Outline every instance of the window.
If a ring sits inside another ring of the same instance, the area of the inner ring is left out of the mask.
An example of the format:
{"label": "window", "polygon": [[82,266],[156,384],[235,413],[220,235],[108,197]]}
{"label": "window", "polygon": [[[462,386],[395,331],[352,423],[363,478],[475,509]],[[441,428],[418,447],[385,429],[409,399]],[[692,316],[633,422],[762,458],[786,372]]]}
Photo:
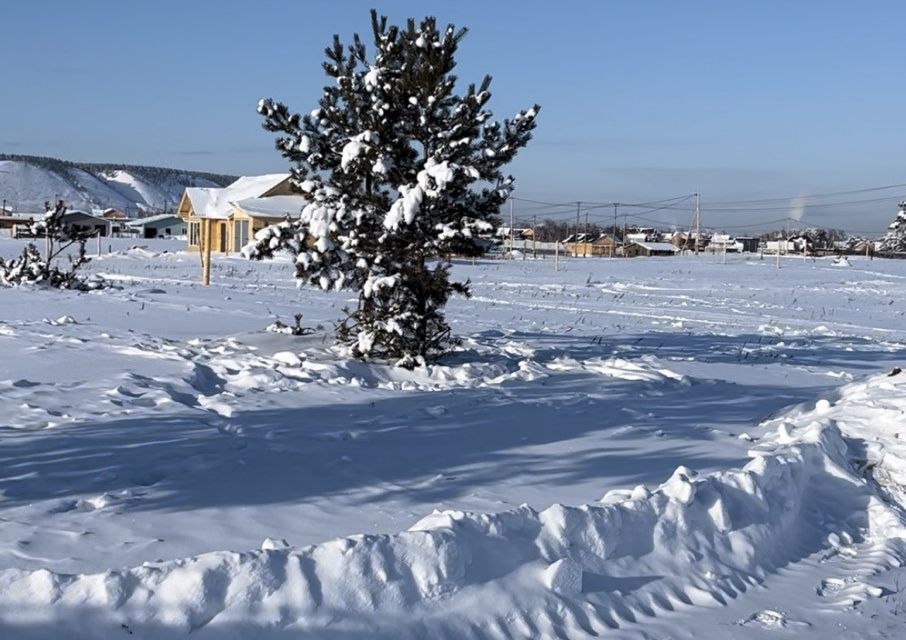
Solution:
{"label": "window", "polygon": [[200,236],[200,222],[190,222],[188,228],[189,226],[189,246],[197,246],[201,243],[199,242]]}

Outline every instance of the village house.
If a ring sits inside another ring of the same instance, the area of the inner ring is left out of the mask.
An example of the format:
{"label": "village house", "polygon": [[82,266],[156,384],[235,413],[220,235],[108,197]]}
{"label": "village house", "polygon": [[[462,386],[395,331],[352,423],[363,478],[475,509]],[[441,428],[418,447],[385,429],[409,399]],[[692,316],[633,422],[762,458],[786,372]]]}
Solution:
{"label": "village house", "polygon": [[624,247],[624,253],[625,257],[635,257],[674,256],[678,250],[673,244],[661,242],[633,242]]}
{"label": "village house", "polygon": [[28,234],[27,230],[30,225],[43,216],[41,213],[8,213],[0,217],[0,229],[9,229],[9,233],[10,237],[21,237]]}
{"label": "village house", "polygon": [[568,236],[561,242],[564,247],[567,255],[575,257],[582,257],[591,254],[590,242],[591,234],[580,233],[576,233]]}
{"label": "village house", "polygon": [[104,209],[96,209],[92,210],[92,214],[96,216],[111,220],[127,220],[128,216],[122,211],[115,208],[108,208]]}
{"label": "village house", "polygon": [[182,237],[186,236],[187,228],[186,222],[178,216],[173,214],[161,214],[128,222],[124,224],[129,230],[145,239],[163,238]]}
{"label": "village house", "polygon": [[757,237],[747,236],[737,236],[735,239],[737,244],[741,246],[740,251],[747,253],[757,253],[759,249],[760,243],[759,239]]}
{"label": "village house", "polygon": [[63,216],[64,223],[75,231],[84,232],[90,232],[105,237],[112,235],[112,223],[108,219],[79,210],[71,210],[65,212]]}
{"label": "village house", "polygon": [[726,252],[727,253],[734,253],[741,252],[743,247],[737,240],[728,234],[720,233],[714,233],[706,250],[713,254]]}
{"label": "village house", "polygon": [[784,240],[770,240],[764,243],[764,253],[775,255],[778,251],[782,254],[798,254],[807,253],[809,249],[809,243],[808,238],[800,237]]}
{"label": "village house", "polygon": [[679,249],[683,249],[689,244],[691,244],[690,239],[690,234],[682,231],[674,231],[669,234],[669,236],[662,239],[662,241],[672,244]]}
{"label": "village house", "polygon": [[212,252],[227,253],[239,251],[257,231],[290,217],[298,217],[307,200],[297,192],[290,180],[290,174],[271,174],[259,176],[241,177],[225,188],[186,188],[176,213],[187,225],[187,241],[189,250],[206,250],[208,243]]}

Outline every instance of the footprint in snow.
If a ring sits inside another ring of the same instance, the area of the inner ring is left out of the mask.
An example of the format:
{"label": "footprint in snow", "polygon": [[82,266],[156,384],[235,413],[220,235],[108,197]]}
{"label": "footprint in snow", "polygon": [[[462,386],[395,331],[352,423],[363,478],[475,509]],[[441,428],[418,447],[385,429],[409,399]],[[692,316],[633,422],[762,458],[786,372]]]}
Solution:
{"label": "footprint in snow", "polygon": [[799,627],[797,628],[811,627],[810,623],[804,621],[792,620],[783,612],[775,610],[766,609],[754,613],[743,620],[737,621],[736,625],[752,628],[759,628],[765,630],[776,630]]}
{"label": "footprint in snow", "polygon": [[816,593],[823,598],[835,600],[840,604],[853,606],[866,599],[880,597],[891,593],[881,587],[871,585],[853,577],[831,578],[822,581],[816,589]]}

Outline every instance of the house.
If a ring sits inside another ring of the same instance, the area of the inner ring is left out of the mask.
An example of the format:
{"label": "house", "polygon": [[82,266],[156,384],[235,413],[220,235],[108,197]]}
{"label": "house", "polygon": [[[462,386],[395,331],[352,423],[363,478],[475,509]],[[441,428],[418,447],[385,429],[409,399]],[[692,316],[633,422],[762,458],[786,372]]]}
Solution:
{"label": "house", "polygon": [[96,216],[111,220],[127,220],[128,218],[125,212],[114,208],[108,208],[104,209],[96,209],[92,211],[92,214]]}
{"label": "house", "polygon": [[63,222],[74,230],[81,232],[88,231],[105,237],[111,235],[112,229],[112,224],[110,220],[78,210],[71,210],[64,213],[63,218]]}
{"label": "house", "polygon": [[591,242],[592,256],[599,256],[614,257],[618,255],[622,247],[622,242],[615,235],[606,233],[601,233],[598,237]]}
{"label": "house", "polygon": [[578,233],[570,235],[561,242],[566,250],[567,255],[575,257],[583,257],[591,255],[591,240],[594,234]]}
{"label": "house", "polygon": [[804,253],[808,252],[809,244],[806,238],[794,238],[787,240],[770,240],[764,243],[764,253],[769,254],[775,254],[779,251],[781,254]]}
{"label": "house", "polygon": [[177,215],[171,214],[162,214],[131,221],[124,224],[126,228],[146,239],[180,237],[186,236],[187,226],[185,221]]}
{"label": "house", "polygon": [[576,234],[572,234],[562,241],[566,254],[576,257],[597,257],[606,256],[608,257],[617,255],[620,241],[611,234],[601,233],[580,233]]}
{"label": "house", "polygon": [[638,231],[636,232],[630,232],[626,234],[626,238],[627,242],[631,243],[636,242],[647,242],[651,240],[650,234],[646,231]]}
{"label": "house", "polygon": [[881,252],[881,242],[867,239],[863,239],[856,242],[854,248],[855,254],[873,255]]}
{"label": "house", "polygon": [[757,237],[745,236],[737,236],[735,240],[737,244],[741,246],[740,251],[747,253],[757,253],[759,249],[760,243],[759,239]]}
{"label": "house", "polygon": [[534,238],[535,230],[529,227],[525,228],[512,227],[498,227],[496,231],[497,238],[505,239],[509,239],[511,236],[517,239],[526,239],[530,240]]}
{"label": "house", "polygon": [[661,256],[672,256],[676,254],[678,250],[672,243],[654,242],[632,242],[623,248],[625,257],[637,257],[642,256],[646,257]]}
{"label": "house", "polygon": [[683,249],[692,244],[691,238],[690,234],[682,231],[674,231],[669,236],[669,238],[666,238],[662,241],[668,242],[679,249]]}
{"label": "house", "polygon": [[308,203],[308,199],[300,195],[274,195],[267,197],[250,198],[230,203],[233,207],[229,218],[232,228],[232,251],[239,251],[260,230],[288,219],[298,219],[302,210]]}
{"label": "house", "polygon": [[42,218],[44,214],[40,213],[32,213],[28,214],[16,213],[8,213],[0,216],[0,229],[9,229],[9,233],[10,237],[19,237],[31,235],[29,230],[28,232],[28,227],[36,221]]}
{"label": "house", "polygon": [[736,239],[727,234],[714,233],[706,250],[711,253],[721,253],[725,252],[730,253],[734,253],[742,251],[742,245],[737,243]]}
{"label": "house", "polygon": [[250,235],[257,229],[267,225],[262,223],[269,218],[259,217],[256,225],[247,224],[253,217],[240,215],[233,220],[234,204],[252,199],[265,199],[277,196],[297,195],[288,173],[241,177],[224,188],[186,188],[178,206],[177,213],[187,224],[188,250],[200,250],[209,247],[212,252],[236,252],[244,243],[242,234],[246,232]]}

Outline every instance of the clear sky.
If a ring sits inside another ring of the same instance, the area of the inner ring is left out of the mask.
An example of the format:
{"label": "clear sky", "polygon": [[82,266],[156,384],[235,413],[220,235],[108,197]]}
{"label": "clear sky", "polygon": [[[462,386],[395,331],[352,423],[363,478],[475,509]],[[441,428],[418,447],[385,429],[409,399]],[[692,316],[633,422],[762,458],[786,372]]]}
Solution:
{"label": "clear sky", "polygon": [[[369,32],[368,9],[374,5],[396,22],[428,14],[471,29],[460,50],[459,76],[464,81],[479,80],[485,72],[495,77],[492,107],[500,118],[536,101],[543,105],[536,138],[513,165],[519,196],[544,201],[640,202],[701,191],[704,214],[723,225],[754,222],[798,212],[794,202],[751,205],[759,211],[724,211],[717,202],[811,194],[906,183],[906,57],[903,34],[906,2],[799,1],[621,2],[448,1],[444,2],[87,0],[0,0],[0,152],[46,155],[75,160],[150,164],[232,173],[268,172],[286,168],[254,110],[259,97],[274,96],[300,112],[313,109],[325,80],[319,64],[333,33]],[[806,222],[862,230],[879,229],[892,219],[903,188],[857,195],[807,200],[801,214]],[[668,209],[655,214],[666,222],[686,223],[688,212]],[[817,202],[886,199],[825,208]],[[523,205],[523,214],[553,210]]]}

